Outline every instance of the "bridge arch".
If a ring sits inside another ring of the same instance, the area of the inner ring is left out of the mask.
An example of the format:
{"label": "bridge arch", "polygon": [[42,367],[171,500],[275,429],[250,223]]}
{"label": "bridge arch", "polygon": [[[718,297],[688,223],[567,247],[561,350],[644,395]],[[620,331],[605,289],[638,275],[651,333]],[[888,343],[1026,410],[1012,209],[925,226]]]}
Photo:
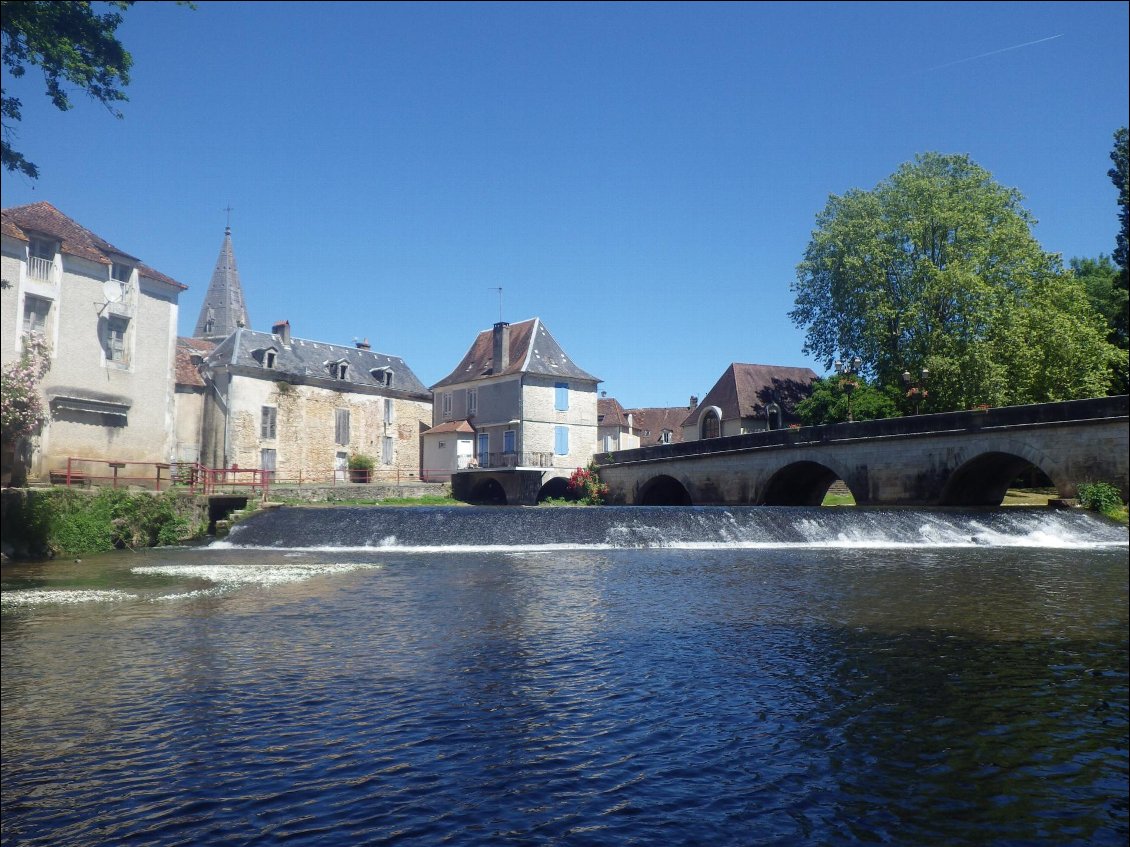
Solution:
{"label": "bridge arch", "polygon": [[553,477],[544,483],[538,492],[537,499],[539,503],[547,499],[563,499],[574,500],[578,499],[570,490],[568,484],[568,479],[564,477]]}
{"label": "bridge arch", "polygon": [[470,491],[469,500],[473,503],[487,505],[506,505],[508,501],[505,491],[499,481],[493,477],[487,477],[474,483]]}
{"label": "bridge arch", "polygon": [[[766,483],[758,499],[759,505],[780,506],[820,506],[832,484],[842,477],[840,473],[823,464],[813,461],[800,461],[786,465],[775,472]],[[844,480],[856,501],[860,503],[860,494],[853,489],[848,481]]]}
{"label": "bridge arch", "polygon": [[637,500],[638,505],[665,505],[686,506],[693,505],[691,497],[685,486],[675,478],[668,475],[659,475],[650,479],[641,486]]}
{"label": "bridge arch", "polygon": [[1051,479],[1058,491],[1062,489],[1051,468],[1046,467],[1032,456],[1019,455],[1030,451],[991,450],[978,455],[964,462],[951,473],[944,485],[938,502],[939,506],[993,507],[1001,505],[1011,483],[1023,472],[1033,467]]}

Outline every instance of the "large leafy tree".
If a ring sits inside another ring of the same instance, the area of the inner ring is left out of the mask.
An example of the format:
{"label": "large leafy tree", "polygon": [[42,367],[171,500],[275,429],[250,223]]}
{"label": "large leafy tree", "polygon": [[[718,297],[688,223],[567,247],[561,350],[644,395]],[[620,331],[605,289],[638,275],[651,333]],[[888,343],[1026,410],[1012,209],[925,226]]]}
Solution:
{"label": "large leafy tree", "polygon": [[[122,117],[115,104],[128,99],[121,89],[128,84],[132,59],[114,34],[122,19],[121,11],[133,5],[133,0],[115,0],[104,4],[108,10],[98,15],[91,2],[72,2],[68,0],[1,0],[0,5],[4,72],[15,79],[24,76],[29,66],[38,66],[43,72],[47,96],[58,109],[65,111],[72,107],[68,87],[73,86],[104,105],[117,117]],[[21,172],[33,179],[38,177],[38,167],[13,147],[17,124],[21,119],[21,101],[10,93],[7,79],[0,105],[2,121],[2,148],[0,160],[6,170]]]}
{"label": "large leafy tree", "polygon": [[1126,284],[1130,246],[1130,162],[1130,141],[1127,128],[1123,127],[1116,131],[1114,137],[1115,142],[1110,157],[1115,166],[1107,172],[1119,193],[1118,203],[1120,207],[1120,228],[1116,238],[1116,246],[1113,256],[1115,262],[1122,270],[1124,288]]}
{"label": "large leafy tree", "polygon": [[931,411],[1067,399],[1105,394],[1113,350],[1079,280],[1064,271],[1058,257],[1043,251],[1031,233],[1032,220],[1016,190],[1002,186],[967,156],[927,153],[916,157],[870,191],[855,190],[828,199],[796,275],[793,322],[806,330],[805,352],[822,360],[829,369],[834,359],[862,358],[864,373],[883,385],[898,385],[901,372],[929,369]]}

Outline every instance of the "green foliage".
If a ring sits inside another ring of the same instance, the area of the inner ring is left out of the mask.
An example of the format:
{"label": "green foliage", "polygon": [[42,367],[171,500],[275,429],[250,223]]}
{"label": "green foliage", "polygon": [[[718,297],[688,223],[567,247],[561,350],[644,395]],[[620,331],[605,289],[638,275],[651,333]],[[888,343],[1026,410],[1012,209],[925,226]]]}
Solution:
{"label": "green foliage", "polygon": [[1127,352],[1130,347],[1130,335],[1127,324],[1129,307],[1127,290],[1124,283],[1125,272],[1117,269],[1108,256],[1101,255],[1096,259],[1074,258],[1070,261],[1071,272],[1083,285],[1090,303],[1106,322],[1108,342],[1119,349],[1119,353],[1112,357],[1109,393],[1114,394],[1125,394],[1130,386],[1130,359]]}
{"label": "green foliage", "polygon": [[1077,486],[1077,494],[1080,504],[1088,510],[1097,511],[1112,517],[1122,510],[1123,506],[1119,489],[1109,483],[1103,482],[1083,483]]}
{"label": "green foliage", "polygon": [[38,491],[29,496],[20,512],[11,517],[17,528],[5,527],[6,537],[11,532],[13,547],[26,550],[33,558],[82,555],[122,549],[174,544],[204,533],[205,526],[193,526],[178,508],[177,495],[167,492],[159,495],[135,494],[119,489],[104,489],[93,495],[72,489],[57,488],[47,491]]}
{"label": "green foliage", "polygon": [[901,416],[897,398],[898,390],[892,387],[883,388],[877,387],[857,378],[853,380],[836,375],[832,375],[815,381],[812,385],[812,393],[795,407],[795,412],[804,425],[814,425],[844,422],[848,420],[849,400],[845,387],[850,382],[856,384],[850,396],[850,408],[855,421],[896,417]]}
{"label": "green foliage", "polygon": [[348,462],[348,468],[351,470],[362,470],[371,471],[375,466],[375,460],[371,457],[364,454],[360,454],[354,453],[349,455]]}
{"label": "green foliage", "polygon": [[1130,160],[1130,140],[1127,127],[1122,127],[1114,133],[1114,144],[1110,157],[1115,166],[1107,172],[1119,193],[1118,197],[1120,228],[1116,237],[1116,245],[1113,256],[1115,262],[1122,271],[1122,287],[1126,289],[1129,254],[1130,250]]}
{"label": "green foliage", "polygon": [[571,494],[575,496],[581,505],[602,505],[608,492],[608,486],[600,481],[597,465],[591,460],[586,468],[577,468],[570,477],[568,481],[568,488]]}
{"label": "green foliage", "polygon": [[5,443],[37,434],[46,420],[47,412],[39,392],[39,383],[50,368],[49,348],[45,338],[37,332],[24,336],[24,348],[19,359],[4,368],[0,377],[0,435]]}
{"label": "green foliage", "polygon": [[906,164],[871,191],[854,190],[828,199],[797,272],[792,322],[806,329],[805,352],[824,360],[829,369],[834,359],[862,358],[867,375],[882,386],[899,386],[900,373],[929,368],[930,411],[1071,399],[1105,394],[1114,350],[1105,338],[1105,329],[1077,278],[1063,271],[1057,256],[1043,252],[1031,233],[1032,217],[1022,206],[1019,192],[1002,186],[966,156],[927,153]]}

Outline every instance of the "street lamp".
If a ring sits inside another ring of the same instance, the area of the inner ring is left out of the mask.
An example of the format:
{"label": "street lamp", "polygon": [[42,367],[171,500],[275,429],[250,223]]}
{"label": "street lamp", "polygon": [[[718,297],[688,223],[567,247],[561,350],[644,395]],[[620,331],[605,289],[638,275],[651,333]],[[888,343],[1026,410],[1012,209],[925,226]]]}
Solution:
{"label": "street lamp", "polygon": [[920,378],[916,384],[910,372],[906,369],[901,376],[902,380],[907,389],[907,397],[914,397],[915,407],[915,414],[918,416],[921,402],[929,394],[925,388],[929,375],[929,370],[923,366],[920,372]]}
{"label": "street lamp", "polygon": [[848,407],[848,422],[854,422],[851,401],[851,396],[857,385],[854,378],[858,373],[862,365],[862,361],[860,357],[856,356],[847,364],[837,359],[834,363],[835,370],[841,376],[841,385],[847,397]]}

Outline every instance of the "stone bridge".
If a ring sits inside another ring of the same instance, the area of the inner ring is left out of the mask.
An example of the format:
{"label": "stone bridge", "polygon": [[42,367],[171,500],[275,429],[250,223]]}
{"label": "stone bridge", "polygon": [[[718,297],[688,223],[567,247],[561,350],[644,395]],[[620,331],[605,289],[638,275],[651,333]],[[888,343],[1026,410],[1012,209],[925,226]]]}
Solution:
{"label": "stone bridge", "polygon": [[1123,396],[829,425],[755,433],[596,455],[601,478],[610,487],[608,503],[632,505],[820,505],[832,482],[843,480],[859,505],[924,507],[947,506],[997,506],[1016,477],[1034,467],[1048,477],[1061,498],[1075,498],[1080,483],[1105,481],[1120,489],[1123,500],[1130,499],[1129,397]]}

